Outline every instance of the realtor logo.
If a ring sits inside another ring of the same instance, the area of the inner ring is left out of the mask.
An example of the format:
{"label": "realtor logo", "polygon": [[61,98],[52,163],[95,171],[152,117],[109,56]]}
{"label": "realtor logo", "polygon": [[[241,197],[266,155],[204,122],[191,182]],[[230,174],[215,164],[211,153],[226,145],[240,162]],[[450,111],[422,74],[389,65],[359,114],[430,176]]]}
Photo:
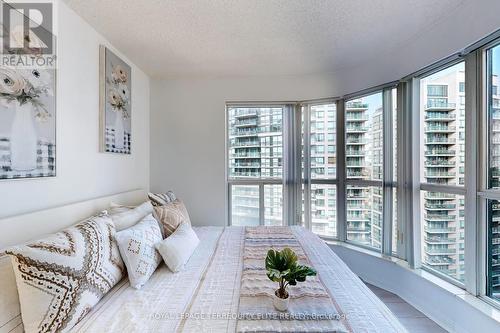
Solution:
{"label": "realtor logo", "polygon": [[2,2],[2,14],[3,36],[1,53],[4,55],[8,54],[25,55],[54,55],[53,15],[53,4],[50,2]]}

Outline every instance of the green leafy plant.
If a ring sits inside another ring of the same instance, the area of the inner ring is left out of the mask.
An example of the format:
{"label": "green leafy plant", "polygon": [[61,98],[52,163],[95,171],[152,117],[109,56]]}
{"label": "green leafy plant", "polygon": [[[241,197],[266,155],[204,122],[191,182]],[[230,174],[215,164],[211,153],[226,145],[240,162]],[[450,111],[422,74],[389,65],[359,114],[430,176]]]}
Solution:
{"label": "green leafy plant", "polygon": [[282,299],[286,299],[289,295],[286,289],[289,285],[293,286],[297,284],[297,282],[304,282],[307,276],[314,276],[318,273],[312,268],[307,266],[299,265],[297,256],[294,251],[289,248],[285,248],[281,251],[270,249],[265,260],[265,267],[267,271],[267,276],[271,281],[279,283],[279,287],[275,294]]}

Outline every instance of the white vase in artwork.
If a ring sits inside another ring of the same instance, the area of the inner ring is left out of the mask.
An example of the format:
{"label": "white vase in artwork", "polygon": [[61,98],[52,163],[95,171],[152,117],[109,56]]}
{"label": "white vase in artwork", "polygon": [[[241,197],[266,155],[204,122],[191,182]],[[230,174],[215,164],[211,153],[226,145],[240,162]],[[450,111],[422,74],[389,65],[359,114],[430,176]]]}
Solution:
{"label": "white vase in artwork", "polygon": [[14,119],[12,124],[10,142],[10,147],[11,169],[17,171],[30,171],[36,169],[37,163],[37,135],[34,122],[34,118],[32,110],[32,105],[29,103],[20,104],[16,102],[16,107]]}
{"label": "white vase in artwork", "polygon": [[115,122],[114,126],[115,132],[114,131],[115,137],[115,149],[123,149],[124,147],[124,128],[122,112],[121,111],[117,111],[116,113],[115,111]]}

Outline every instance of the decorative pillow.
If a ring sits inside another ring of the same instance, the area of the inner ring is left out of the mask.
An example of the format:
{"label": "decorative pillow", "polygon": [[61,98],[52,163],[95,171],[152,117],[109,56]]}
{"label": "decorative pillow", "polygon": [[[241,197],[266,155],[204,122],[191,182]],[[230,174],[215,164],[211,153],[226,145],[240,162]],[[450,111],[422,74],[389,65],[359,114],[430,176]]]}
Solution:
{"label": "decorative pillow", "polygon": [[132,209],[128,210],[124,210],[120,212],[113,214],[113,207],[111,210],[110,216],[114,223],[117,231],[121,231],[130,227],[136,224],[149,214],[153,212],[153,207],[149,201],[147,201]]}
{"label": "decorative pillow", "polygon": [[163,228],[163,236],[166,237],[170,236],[182,222],[186,222],[187,224],[191,225],[190,218],[185,206],[181,200],[177,199],[172,202],[162,206],[154,206],[154,215]]}
{"label": "decorative pillow", "polygon": [[174,272],[178,272],[190,258],[199,243],[199,239],[189,224],[185,223],[182,223],[171,236],[156,244],[156,248],[160,253],[167,266]]}
{"label": "decorative pillow", "polygon": [[142,221],[131,227],[122,231],[116,233],[116,238],[121,255],[127,269],[129,281],[132,287],[139,290],[149,279],[161,261],[161,257],[155,248],[155,244],[162,240],[162,234],[158,223],[150,213]]}
{"label": "decorative pillow", "polygon": [[153,206],[160,206],[165,205],[176,200],[176,198],[175,194],[171,191],[167,191],[166,193],[148,193],[148,196]]}
{"label": "decorative pillow", "polygon": [[110,217],[101,215],[92,217],[74,226],[42,239],[10,248],[5,252],[10,255],[15,274],[21,308],[21,314],[25,332],[67,332],[86,315],[90,310],[116,283],[120,281],[124,273],[124,266],[115,239],[115,229]]}

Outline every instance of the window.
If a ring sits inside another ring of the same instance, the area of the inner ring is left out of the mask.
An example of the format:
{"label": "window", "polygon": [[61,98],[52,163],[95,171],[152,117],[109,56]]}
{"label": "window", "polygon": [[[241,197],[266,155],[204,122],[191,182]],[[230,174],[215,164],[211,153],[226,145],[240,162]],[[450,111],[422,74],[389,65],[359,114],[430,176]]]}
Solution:
{"label": "window", "polygon": [[421,231],[422,235],[421,252],[421,262],[424,267],[440,273],[461,283],[465,282],[464,261],[464,213],[465,207],[464,200],[465,190],[464,186],[465,172],[465,119],[464,104],[458,102],[459,96],[464,94],[465,70],[464,61],[420,79],[420,108],[421,130],[420,136],[421,172]]}
{"label": "window", "polygon": [[[345,106],[345,161],[346,183],[346,239],[351,242],[377,249],[382,250],[384,237],[389,237],[390,233],[396,228],[392,218],[395,207],[393,200],[394,194],[392,188],[396,186],[393,163],[393,158],[396,152],[396,133],[397,124],[393,117],[396,110],[396,89],[387,89],[380,92],[346,101]],[[384,212],[384,207],[392,207],[389,211]],[[397,236],[395,231],[392,239]],[[383,230],[387,224],[387,231]],[[389,133],[388,139],[384,136]],[[396,243],[390,244],[395,247]],[[385,156],[384,151],[389,155]],[[389,250],[384,248],[384,252]]]}
{"label": "window", "polygon": [[[304,199],[302,207],[303,225],[310,226],[311,230],[321,236],[333,238],[337,236],[337,216],[336,167],[337,163],[336,146],[336,103],[331,103],[305,105],[302,109],[302,134],[303,138],[302,145],[303,167],[303,190],[302,195]],[[311,143],[306,142],[309,135]],[[318,137],[323,139],[318,142]]]}
{"label": "window", "polygon": [[487,274],[486,292],[488,296],[500,301],[500,194],[498,193],[500,188],[500,97],[497,88],[500,83],[500,46],[495,46],[487,51],[487,90],[488,122],[488,188],[493,191],[491,196],[496,198],[487,200],[487,264]]}
{"label": "window", "polygon": [[231,212],[230,219],[232,225],[281,225],[283,218],[283,188],[282,184],[283,174],[283,106],[263,107],[228,107],[228,181],[231,204],[230,208]]}

